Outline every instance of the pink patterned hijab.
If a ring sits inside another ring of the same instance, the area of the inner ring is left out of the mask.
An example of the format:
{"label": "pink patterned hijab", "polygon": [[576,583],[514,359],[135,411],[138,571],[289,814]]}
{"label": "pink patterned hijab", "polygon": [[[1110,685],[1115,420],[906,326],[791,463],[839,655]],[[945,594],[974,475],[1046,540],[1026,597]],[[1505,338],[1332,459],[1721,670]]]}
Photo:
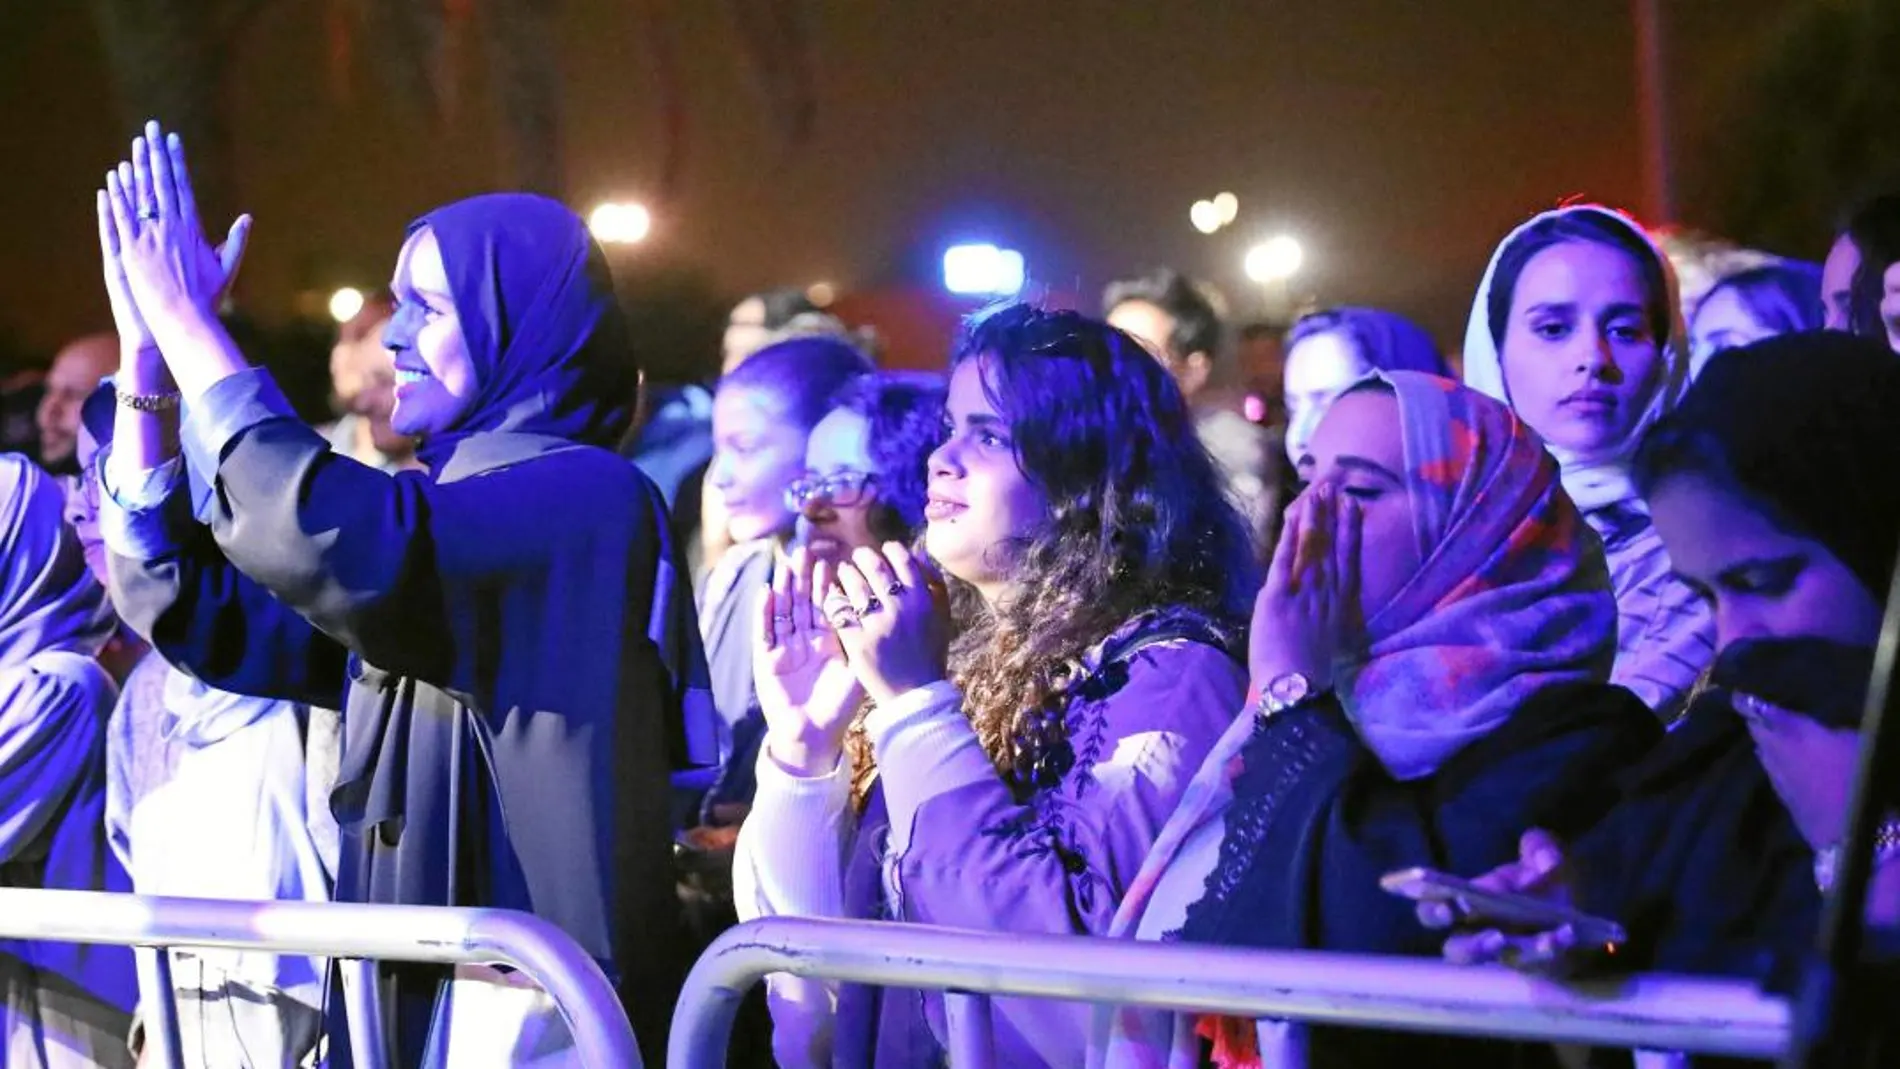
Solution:
{"label": "pink patterned hijab", "polygon": [[1444,760],[1504,722],[1534,692],[1552,684],[1607,680],[1615,651],[1616,614],[1604,555],[1561,486],[1556,465],[1532,431],[1503,404],[1442,378],[1408,371],[1376,374],[1355,389],[1390,389],[1399,404],[1406,481],[1421,568],[1367,623],[1367,645],[1344,656],[1334,672],[1342,704],[1359,733],[1396,779],[1429,776]]}
{"label": "pink patterned hijab", "polygon": [[[1557,465],[1533,433],[1505,405],[1446,379],[1415,372],[1381,372],[1352,388],[1392,390],[1399,406],[1405,481],[1420,560],[1418,570],[1367,623],[1364,642],[1335,662],[1335,678],[1342,705],[1360,737],[1396,780],[1428,776],[1462,748],[1500,726],[1543,686],[1607,681],[1615,645],[1616,616],[1602,549],[1561,487]],[[1254,716],[1242,713],[1209,753],[1124,895],[1108,935],[1155,939],[1182,926],[1190,906],[1202,897],[1223,847],[1223,826],[1256,729]],[[1165,1069],[1201,1064],[1195,1017],[1117,1007],[1099,1010],[1086,1063],[1093,1069]],[[1263,1020],[1245,1043],[1219,1030],[1221,1063],[1295,1069],[1305,1064],[1298,1027]]]}

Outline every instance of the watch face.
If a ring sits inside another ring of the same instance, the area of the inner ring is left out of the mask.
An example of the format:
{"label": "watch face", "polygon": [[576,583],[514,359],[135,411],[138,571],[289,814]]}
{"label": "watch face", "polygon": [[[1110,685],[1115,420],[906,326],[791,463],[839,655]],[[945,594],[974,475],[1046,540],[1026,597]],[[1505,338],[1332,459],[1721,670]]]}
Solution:
{"label": "watch face", "polygon": [[1289,673],[1273,679],[1268,688],[1268,695],[1275,707],[1284,708],[1298,703],[1308,696],[1310,685],[1305,677],[1298,673]]}

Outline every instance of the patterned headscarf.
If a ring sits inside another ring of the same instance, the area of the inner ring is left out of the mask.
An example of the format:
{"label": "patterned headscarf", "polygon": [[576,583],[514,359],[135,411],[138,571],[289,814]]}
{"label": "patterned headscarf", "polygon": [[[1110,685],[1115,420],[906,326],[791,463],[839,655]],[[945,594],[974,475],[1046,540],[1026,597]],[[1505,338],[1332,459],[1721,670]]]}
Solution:
{"label": "patterned headscarf", "polygon": [[1334,672],[1343,706],[1360,734],[1396,779],[1428,776],[1447,758],[1502,723],[1535,691],[1557,683],[1607,680],[1615,650],[1616,616],[1603,554],[1560,485],[1556,468],[1535,435],[1506,407],[1443,378],[1407,372],[1380,373],[1353,389],[1389,388],[1398,398],[1406,484],[1421,567],[1367,623],[1367,646],[1346,656]]}
{"label": "patterned headscarf", "polygon": [[[1365,644],[1336,661],[1335,678],[1341,702],[1360,737],[1399,781],[1428,776],[1459,750],[1498,727],[1543,686],[1608,679],[1617,621],[1602,553],[1560,485],[1555,463],[1529,429],[1505,406],[1443,378],[1405,371],[1378,374],[1352,390],[1390,389],[1399,406],[1404,472],[1421,566],[1368,622]],[[1230,820],[1251,798],[1237,796],[1257,730],[1254,716],[1239,716],[1205,759],[1123,897],[1109,933],[1114,938],[1179,927],[1192,942],[1190,913],[1208,893],[1203,880],[1236,832]],[[1123,1007],[1100,1011],[1088,1062],[1091,1067],[1161,1069],[1172,1052],[1197,1048],[1193,1018]],[[1247,874],[1281,868],[1278,860],[1242,850],[1252,867],[1230,889],[1223,906],[1202,916],[1240,923],[1252,915]],[[1251,1020],[1237,1032],[1218,1024],[1219,1051],[1244,1053],[1222,1063],[1249,1064]],[[1258,1063],[1279,1067],[1300,1065],[1292,1032],[1279,1028],[1276,1048]],[[1221,835],[1202,835],[1211,824]]]}
{"label": "patterned headscarf", "polygon": [[1613,503],[1638,500],[1628,469],[1646,430],[1679,402],[1689,382],[1690,349],[1674,266],[1639,224],[1616,210],[1593,204],[1575,204],[1537,215],[1511,232],[1498,246],[1480,284],[1469,319],[1462,358],[1466,385],[1495,399],[1511,403],[1501,363],[1501,345],[1491,318],[1491,291],[1498,266],[1507,251],[1531,229],[1549,220],[1584,214],[1633,235],[1659,268],[1665,291],[1665,329],[1658,338],[1662,368],[1643,413],[1624,439],[1589,453],[1575,453],[1551,445],[1550,452],[1559,460],[1564,486],[1578,507],[1588,512]]}

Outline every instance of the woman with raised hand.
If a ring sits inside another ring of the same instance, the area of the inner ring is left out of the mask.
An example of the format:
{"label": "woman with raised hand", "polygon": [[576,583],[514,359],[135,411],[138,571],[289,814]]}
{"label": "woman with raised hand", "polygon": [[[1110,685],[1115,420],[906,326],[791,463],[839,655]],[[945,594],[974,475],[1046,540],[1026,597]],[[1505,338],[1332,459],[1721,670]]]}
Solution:
{"label": "woman with raised hand", "polygon": [[[1241,715],[1209,755],[1121,904],[1112,935],[1227,946],[1433,956],[1439,945],[1414,922],[1412,906],[1381,891],[1381,876],[1411,866],[1470,872],[1469,858],[1508,859],[1527,818],[1581,827],[1613,802],[1612,774],[1638,759],[1660,731],[1653,718],[1624,689],[1608,685],[1616,616],[1600,549],[1559,485],[1557,467],[1527,426],[1502,405],[1440,377],[1398,372],[1375,375],[1336,400],[1300,466],[1311,485],[1289,511],[1288,525],[1255,606],[1249,647],[1254,707]],[[1509,1063],[1510,1054],[1454,1039],[1297,1028],[1279,1023],[1103,1010],[1090,1064],[1121,1068],[1193,1065],[1206,1038],[1220,1067]]]}
{"label": "woman with raised hand", "polygon": [[[120,403],[103,516],[118,608],[169,660],[220,690],[332,705],[346,687],[344,759],[333,804],[344,830],[338,898],[358,902],[521,908],[558,925],[609,972],[651,1060],[658,1060],[680,968],[668,822],[668,758],[682,759],[678,726],[692,675],[690,635],[671,634],[684,589],[665,589],[678,564],[665,558],[658,491],[609,449],[628,422],[637,376],[602,254],[572,211],[543,197],[509,194],[476,197],[431,211],[411,225],[394,272],[398,311],[385,336],[398,368],[394,427],[418,438],[425,471],[387,474],[331,452],[320,435],[296,420],[266,372],[248,367],[211,311],[227,274],[201,232],[179,141],[151,124],[99,199],[109,278],[124,277],[121,331],[135,326],[156,345],[128,352],[117,381]],[[418,1065],[426,1045],[457,1066],[558,1052],[570,1042],[542,992],[489,968],[389,967],[399,1065]],[[195,523],[185,477],[209,483],[205,514]]]}
{"label": "woman with raised hand", "polygon": [[[741,913],[895,919],[998,931],[1101,934],[1192,770],[1242,702],[1243,674],[1230,648],[1253,585],[1250,541],[1173,381],[1134,339],[1095,320],[1014,305],[972,325],[954,361],[945,407],[947,440],[931,456],[924,559],[895,544],[861,549],[840,565],[801,559],[779,574],[757,622],[759,692],[769,726],[756,807],[741,834],[735,881]],[[773,980],[777,1051],[782,1065],[903,1066],[941,1063],[946,1033],[940,996]],[[1073,1065],[1086,1037],[1086,1008],[1007,998],[994,1004],[1000,1062],[1014,1066]]]}
{"label": "woman with raised hand", "polygon": [[714,452],[704,481],[709,498],[717,501],[732,543],[706,577],[699,594],[699,617],[715,704],[728,737],[721,741],[722,767],[697,807],[702,825],[730,826],[742,819],[753,798],[753,767],[764,728],[753,683],[751,625],[774,567],[782,562],[796,531],[799,508],[790,490],[804,472],[809,433],[831,410],[833,396],[874,370],[869,358],[843,338],[823,335],[793,338],[769,344],[726,373],[716,386],[712,418]]}
{"label": "woman with raised hand", "polygon": [[1629,687],[1666,722],[1678,716],[1713,657],[1713,627],[1706,604],[1671,571],[1670,560],[1630,475],[1630,464],[1645,431],[1678,403],[1688,382],[1689,349],[1672,267],[1638,224],[1609,209],[1584,203],[1544,213],[1519,226],[1498,246],[1473,305],[1463,355],[1466,385],[1510,405],[1559,461],[1565,491],[1603,542],[1618,610],[1617,655],[1611,681]]}
{"label": "woman with raised hand", "polygon": [[818,559],[847,560],[857,549],[895,542],[909,545],[924,532],[929,456],[942,439],[943,384],[940,377],[886,372],[860,378],[845,387],[807,438],[804,475],[787,490],[787,504],[796,506],[798,525],[796,541]]}

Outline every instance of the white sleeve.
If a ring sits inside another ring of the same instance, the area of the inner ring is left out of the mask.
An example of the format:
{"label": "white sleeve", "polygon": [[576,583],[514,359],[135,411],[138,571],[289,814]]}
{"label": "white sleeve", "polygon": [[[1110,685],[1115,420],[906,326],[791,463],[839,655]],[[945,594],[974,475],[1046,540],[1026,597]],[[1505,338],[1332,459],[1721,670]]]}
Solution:
{"label": "white sleeve", "polygon": [[[843,878],[845,851],[853,838],[855,818],[849,804],[850,772],[843,762],[825,777],[796,777],[779,765],[765,745],[759,754],[756,795],[735,847],[733,886],[735,908],[741,922],[769,916],[844,916]],[[781,1069],[818,1069],[831,1066],[831,1034],[837,996],[832,984],[777,973],[767,978],[768,1003],[774,1024],[774,1056]]]}

